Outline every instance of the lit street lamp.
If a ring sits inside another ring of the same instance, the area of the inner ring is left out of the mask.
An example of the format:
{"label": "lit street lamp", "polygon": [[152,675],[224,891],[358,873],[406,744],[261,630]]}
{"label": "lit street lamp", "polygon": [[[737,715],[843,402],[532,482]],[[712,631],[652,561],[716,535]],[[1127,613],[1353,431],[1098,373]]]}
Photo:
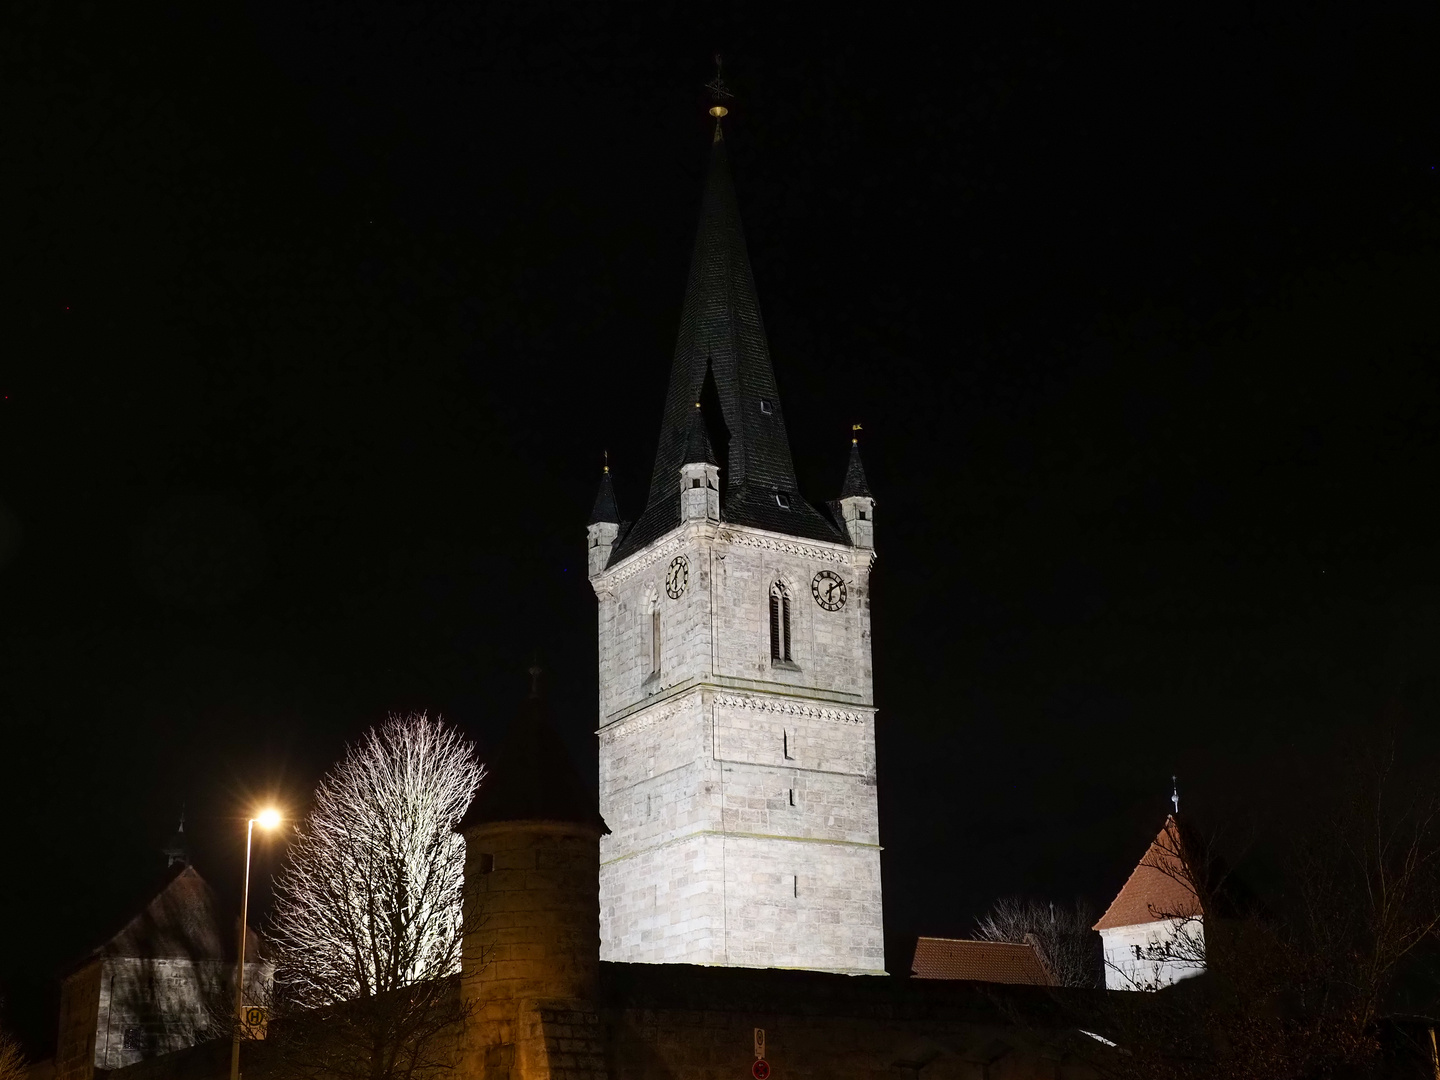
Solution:
{"label": "lit street lamp", "polygon": [[230,1080],[240,1080],[240,1050],[243,1016],[244,975],[248,914],[248,900],[251,847],[254,827],[257,823],[265,830],[272,830],[279,825],[281,818],[279,811],[269,807],[247,821],[247,835],[242,910],[240,923],[235,995],[235,1024],[232,1050]]}

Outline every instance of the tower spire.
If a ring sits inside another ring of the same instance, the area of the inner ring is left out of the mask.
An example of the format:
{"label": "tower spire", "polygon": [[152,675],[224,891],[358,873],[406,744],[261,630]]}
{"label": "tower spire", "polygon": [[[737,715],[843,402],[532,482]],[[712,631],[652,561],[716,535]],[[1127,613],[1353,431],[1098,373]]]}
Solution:
{"label": "tower spire", "polygon": [[[804,538],[834,541],[844,538],[831,522],[799,496],[791,450],[737,204],[726,143],[717,130],[712,147],[648,499],[644,512],[617,545],[612,561],[618,560],[656,540],[680,523],[681,515],[675,479],[684,457],[694,403],[701,398],[708,368],[712,374],[720,415],[710,417],[726,434],[724,520]],[[717,76],[706,88],[709,114],[719,120],[728,114],[733,95],[717,71]]]}

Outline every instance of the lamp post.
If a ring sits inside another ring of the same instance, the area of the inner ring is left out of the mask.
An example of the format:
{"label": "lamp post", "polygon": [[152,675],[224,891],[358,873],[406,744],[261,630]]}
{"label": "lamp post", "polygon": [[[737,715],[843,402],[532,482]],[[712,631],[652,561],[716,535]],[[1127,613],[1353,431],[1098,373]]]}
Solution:
{"label": "lamp post", "polygon": [[232,1049],[230,1080],[240,1080],[240,1051],[243,1016],[244,977],[248,914],[248,898],[251,850],[254,826],[258,823],[263,829],[272,830],[280,823],[281,815],[274,808],[267,808],[247,821],[247,832],[244,883],[242,895],[242,910],[240,923],[235,994],[235,1024]]}

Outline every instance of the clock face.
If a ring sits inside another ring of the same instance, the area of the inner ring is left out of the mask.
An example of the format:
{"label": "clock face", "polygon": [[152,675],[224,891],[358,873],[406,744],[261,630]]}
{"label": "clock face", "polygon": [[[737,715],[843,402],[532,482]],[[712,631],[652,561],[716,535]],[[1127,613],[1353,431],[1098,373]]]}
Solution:
{"label": "clock face", "polygon": [[666,576],[666,592],[670,598],[677,599],[688,589],[688,577],[689,571],[688,560],[684,555],[676,557],[670,564]]}
{"label": "clock face", "polygon": [[819,606],[828,611],[838,611],[845,605],[847,598],[847,588],[843,579],[833,571],[823,569],[812,580],[812,595]]}

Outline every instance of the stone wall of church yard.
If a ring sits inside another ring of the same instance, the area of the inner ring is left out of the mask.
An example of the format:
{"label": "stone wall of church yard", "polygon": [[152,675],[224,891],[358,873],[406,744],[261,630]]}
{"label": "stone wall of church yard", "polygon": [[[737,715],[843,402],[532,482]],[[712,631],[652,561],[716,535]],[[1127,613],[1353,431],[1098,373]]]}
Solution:
{"label": "stone wall of church yard", "polygon": [[889,1080],[923,1074],[924,1080],[1094,1080],[1096,1073],[1083,1063],[1067,1060],[1046,1049],[1026,1045],[1014,1029],[880,1016],[829,1015],[825,1016],[722,1010],[624,1009],[604,1014],[611,1024],[609,1080],[736,1080],[749,1077],[754,1058],[754,1028],[765,1029],[766,1055],[774,1080]]}

